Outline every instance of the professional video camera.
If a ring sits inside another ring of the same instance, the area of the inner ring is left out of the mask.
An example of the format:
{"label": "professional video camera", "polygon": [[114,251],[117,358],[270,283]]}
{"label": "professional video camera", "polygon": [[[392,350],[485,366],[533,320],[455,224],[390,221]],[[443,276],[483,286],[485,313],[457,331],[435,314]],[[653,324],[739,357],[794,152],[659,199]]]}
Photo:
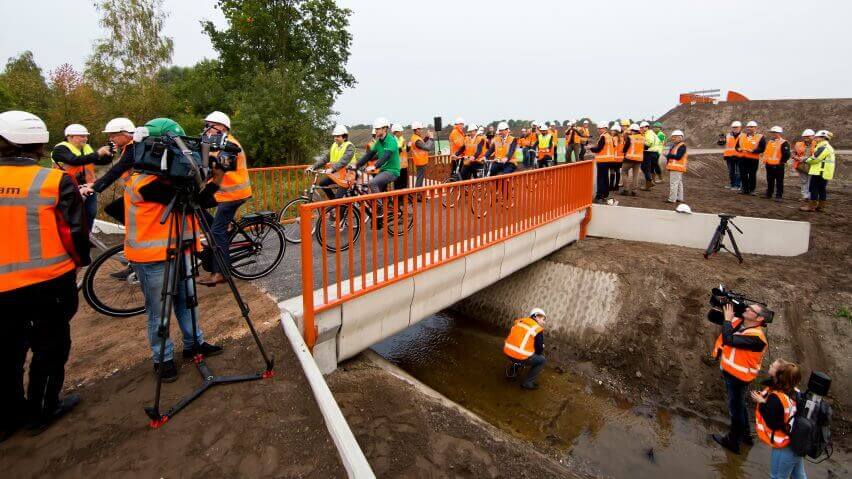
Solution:
{"label": "professional video camera", "polygon": [[[833,451],[830,430],[832,410],[825,398],[828,394],[831,383],[831,378],[822,372],[815,371],[810,374],[806,392],[798,394],[796,399],[797,409],[790,429],[790,446],[795,453],[800,456],[808,456],[814,459],[818,459],[825,454],[825,458],[831,457]],[[823,459],[815,462],[822,462]]]}
{"label": "professional video camera", "polygon": [[734,313],[735,317],[742,317],[749,305],[761,305],[761,315],[765,318],[764,325],[772,322],[774,318],[774,312],[768,308],[765,303],[748,298],[744,295],[727,289],[724,284],[720,284],[718,288],[712,288],[709,303],[711,308],[707,316],[710,322],[721,325],[724,321],[724,315],[722,308],[727,304],[733,305]]}

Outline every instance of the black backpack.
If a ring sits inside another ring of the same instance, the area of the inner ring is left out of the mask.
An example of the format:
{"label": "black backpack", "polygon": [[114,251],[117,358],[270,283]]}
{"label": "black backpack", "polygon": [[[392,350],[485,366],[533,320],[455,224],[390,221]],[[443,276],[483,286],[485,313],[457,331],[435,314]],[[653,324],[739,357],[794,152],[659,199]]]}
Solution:
{"label": "black backpack", "polygon": [[816,459],[826,453],[829,458],[832,450],[830,427],[832,412],[831,407],[825,399],[820,401],[811,417],[807,417],[806,405],[807,395],[800,392],[796,396],[796,413],[791,420],[792,425],[789,432],[790,440],[789,446],[795,454],[802,457],[807,456]]}

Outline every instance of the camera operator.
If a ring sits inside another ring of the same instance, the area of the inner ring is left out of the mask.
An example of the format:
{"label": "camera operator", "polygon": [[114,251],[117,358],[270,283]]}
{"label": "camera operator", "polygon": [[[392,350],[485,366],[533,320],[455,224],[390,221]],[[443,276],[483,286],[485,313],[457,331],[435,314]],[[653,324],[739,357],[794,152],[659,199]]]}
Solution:
{"label": "camera operator", "polygon": [[[219,111],[214,111],[205,118],[205,129],[202,136],[209,138],[224,136],[241,150],[236,157],[236,166],[233,170],[225,172],[221,185],[215,196],[218,205],[214,216],[208,215],[208,221],[211,221],[211,231],[225,262],[224,266],[229,267],[228,238],[228,226],[235,216],[238,210],[252,194],[246,155],[240,144],[230,132],[230,119],[226,114]],[[212,287],[225,282],[225,278],[221,271],[216,271],[218,263],[214,262],[210,274],[207,278],[197,281],[204,286]],[[225,153],[221,151],[211,153],[210,157],[218,157]]]}
{"label": "camera operator", "polygon": [[745,401],[746,391],[749,385],[757,376],[768,342],[762,327],[765,321],[763,307],[758,304],[747,305],[742,318],[735,318],[733,305],[728,303],[723,306],[724,320],[721,333],[715,344],[713,354],[720,358],[720,365],[727,392],[729,413],[731,420],[730,432],[725,436],[713,434],[713,440],[734,453],[739,453],[739,446],[741,442],[749,445],[753,444]]}
{"label": "camera operator", "polygon": [[755,412],[756,430],[760,440],[772,447],[770,478],[806,479],[804,468],[804,458],[796,454],[790,446],[790,427],[792,418],[796,415],[797,407],[798,386],[802,377],[799,366],[777,358],[770,366],[768,373],[770,378],[763,382],[764,389],[760,392],[752,391],[751,398],[757,405]]}
{"label": "camera operator", "polygon": [[[157,335],[160,324],[164,272],[167,262],[167,248],[170,232],[170,222],[160,223],[167,206],[178,192],[175,186],[166,178],[156,175],[138,172],[133,172],[125,187],[124,202],[126,224],[125,239],[125,255],[139,279],[144,296],[148,319],[148,338],[151,346],[155,374],[162,367],[161,377],[164,382],[174,382],[178,374],[173,357],[173,342],[167,338],[162,364],[156,363],[160,358],[161,339]],[[205,342],[200,327],[196,327],[197,337],[193,341],[192,306],[186,300],[193,295],[191,278],[178,281],[176,294],[173,300],[173,309],[183,336],[183,358],[190,358],[197,354],[212,356],[222,352],[222,348]],[[208,182],[198,195],[198,203],[205,208],[216,206],[215,195],[223,182],[225,172],[214,164],[212,181]],[[156,119],[145,124],[151,136],[163,136],[169,133],[181,136],[183,130],[177,123],[169,119]],[[197,340],[198,348],[192,349]],[[190,230],[194,225],[185,225]]]}
{"label": "camera operator", "polygon": [[[22,111],[8,111],[0,114],[0,221],[6,229],[0,254],[0,309],[3,313],[4,330],[0,337],[0,443],[29,421],[30,433],[37,434],[75,407],[80,398],[75,394],[59,399],[71,345],[70,322],[77,310],[76,267],[89,264],[89,245],[84,205],[71,176],[57,169],[43,168],[36,163],[43,155],[49,135],[44,122],[36,116]],[[24,393],[24,367],[29,349],[32,353],[26,399]]]}

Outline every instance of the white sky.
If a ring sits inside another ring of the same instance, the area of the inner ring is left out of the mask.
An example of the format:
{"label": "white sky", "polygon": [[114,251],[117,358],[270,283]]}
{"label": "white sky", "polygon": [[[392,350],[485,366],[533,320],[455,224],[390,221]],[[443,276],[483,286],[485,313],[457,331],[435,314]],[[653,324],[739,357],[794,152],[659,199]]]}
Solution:
{"label": "white sky", "polygon": [[[336,104],[341,122],[367,123],[380,114],[398,122],[429,121],[437,114],[449,119],[459,115],[475,122],[511,118],[558,120],[587,115],[595,119],[659,116],[675,104],[678,92],[715,88],[736,90],[753,99],[850,97],[849,79],[852,75],[852,41],[848,36],[852,1],[679,0],[582,2],[547,0],[528,2],[501,0],[370,1],[338,0],[353,11],[350,30],[354,38],[349,67],[359,84],[344,93]],[[3,3],[5,25],[0,31],[0,61],[29,48],[45,72],[67,61],[81,68],[95,38],[102,35],[91,0],[29,0]],[[165,31],[175,42],[173,64],[188,65],[216,55],[198,22],[203,19],[224,23],[212,0],[165,0],[165,6],[171,13]]]}

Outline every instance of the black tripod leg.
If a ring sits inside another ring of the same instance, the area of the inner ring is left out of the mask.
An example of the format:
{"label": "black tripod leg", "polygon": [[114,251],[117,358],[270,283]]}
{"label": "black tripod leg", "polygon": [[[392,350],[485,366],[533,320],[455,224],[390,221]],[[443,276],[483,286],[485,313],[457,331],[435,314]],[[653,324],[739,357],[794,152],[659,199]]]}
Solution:
{"label": "black tripod leg", "polygon": [[713,236],[704,254],[704,258],[707,259],[711,256],[717,253],[721,249],[722,236],[721,225],[715,231]]}
{"label": "black tripod leg", "polygon": [[731,229],[727,227],[726,232],[731,242],[733,249],[733,253],[740,263],[745,262],[739,250],[738,246],[736,242],[733,233],[729,230]]}

